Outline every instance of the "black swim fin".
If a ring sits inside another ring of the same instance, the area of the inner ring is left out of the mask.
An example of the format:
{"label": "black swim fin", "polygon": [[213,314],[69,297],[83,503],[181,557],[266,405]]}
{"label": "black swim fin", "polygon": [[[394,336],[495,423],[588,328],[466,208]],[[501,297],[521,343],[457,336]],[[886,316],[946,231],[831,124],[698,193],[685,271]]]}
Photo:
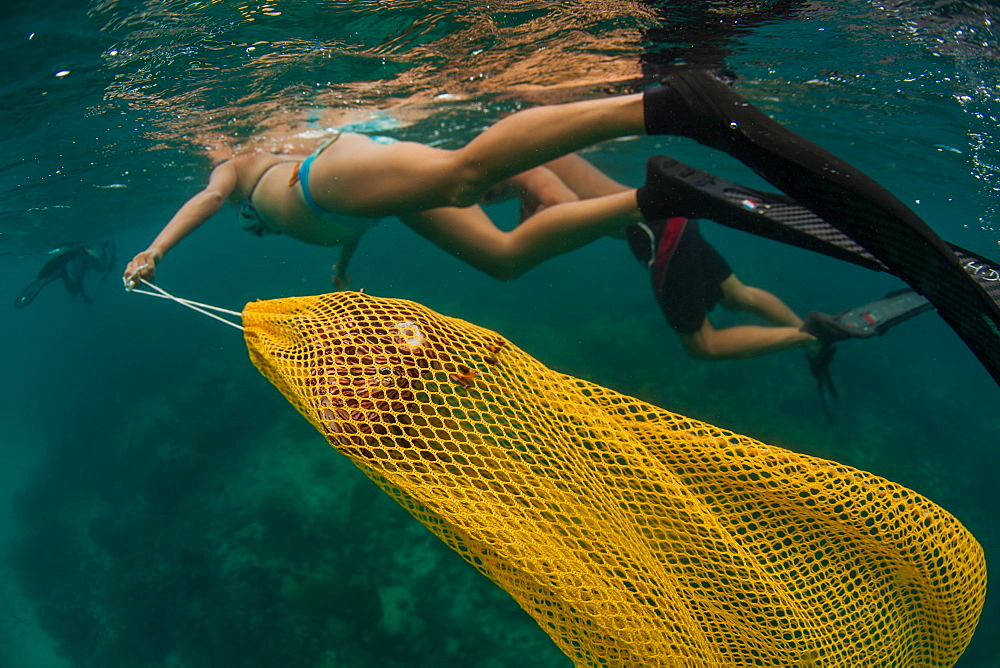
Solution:
{"label": "black swim fin", "polygon": [[832,402],[839,400],[839,396],[834,386],[830,372],[830,363],[836,351],[835,345],[831,343],[824,343],[818,349],[807,352],[806,357],[810,368],[810,372],[817,381],[817,388],[828,419],[833,420]]}
{"label": "black swim fin", "polygon": [[15,300],[13,304],[16,309],[24,308],[30,304],[41,291],[41,290],[58,277],[54,276],[49,278],[38,279],[34,281],[25,288]]}
{"label": "black swim fin", "polygon": [[[781,125],[755,107],[724,82],[707,71],[681,70],[664,77],[663,86],[646,91],[643,99],[648,132],[685,135],[703,144],[726,152],[742,162],[797,202],[852,238],[896,274],[910,274],[908,281],[922,294],[933,295],[936,281],[926,275],[926,271],[944,271],[958,263],[945,243],[909,208],[878,183],[846,162]],[[995,316],[1000,323],[1000,310]]]}
{"label": "black swim fin", "polygon": [[724,179],[666,156],[661,155],[650,158],[647,165],[647,182],[655,179],[658,184],[657,204],[674,216],[706,219],[759,236],[822,254],[878,271],[885,271],[886,267],[855,241],[844,233],[785,195],[755,190]]}
{"label": "black swim fin", "polygon": [[828,418],[833,419],[832,402],[839,399],[830,374],[830,365],[836,349],[835,343],[852,338],[869,338],[883,335],[894,326],[934,308],[931,303],[911,289],[906,288],[890,293],[880,300],[841,312],[834,316],[811,312],[802,329],[816,336],[821,343],[819,348],[808,352],[807,357],[811,373],[817,381],[817,386]]}

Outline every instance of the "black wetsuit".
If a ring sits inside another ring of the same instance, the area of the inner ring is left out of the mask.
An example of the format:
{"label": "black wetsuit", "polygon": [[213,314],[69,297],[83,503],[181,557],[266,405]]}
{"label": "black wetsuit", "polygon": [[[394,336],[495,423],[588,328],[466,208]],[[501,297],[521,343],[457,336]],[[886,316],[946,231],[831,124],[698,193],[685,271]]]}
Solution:
{"label": "black wetsuit", "polygon": [[[720,253],[701,236],[697,221],[679,217],[667,220],[648,223],[659,241],[652,258],[651,275],[655,295],[669,325],[680,334],[691,334],[700,330],[707,314],[723,299],[722,282],[734,273]],[[649,249],[640,244],[630,243],[633,251],[641,261],[650,262]]]}

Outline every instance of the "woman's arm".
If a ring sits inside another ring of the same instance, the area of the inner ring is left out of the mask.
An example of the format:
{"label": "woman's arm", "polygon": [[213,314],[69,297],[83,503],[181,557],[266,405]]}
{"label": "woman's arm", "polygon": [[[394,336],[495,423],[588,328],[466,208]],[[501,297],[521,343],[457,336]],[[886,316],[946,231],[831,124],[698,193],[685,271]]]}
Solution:
{"label": "woman's arm", "polygon": [[221,209],[226,200],[234,191],[238,182],[237,168],[232,161],[226,161],[214,169],[205,188],[186,202],[174,215],[153,241],[147,249],[137,254],[126,267],[124,276],[130,287],[134,287],[138,284],[137,277],[152,281],[155,277],[155,268],[169,250]]}
{"label": "woman's arm", "polygon": [[341,251],[337,261],[333,267],[334,274],[332,280],[333,284],[339,289],[345,288],[349,283],[349,277],[347,273],[348,265],[358,246],[361,237],[360,236],[348,242],[341,247]]}

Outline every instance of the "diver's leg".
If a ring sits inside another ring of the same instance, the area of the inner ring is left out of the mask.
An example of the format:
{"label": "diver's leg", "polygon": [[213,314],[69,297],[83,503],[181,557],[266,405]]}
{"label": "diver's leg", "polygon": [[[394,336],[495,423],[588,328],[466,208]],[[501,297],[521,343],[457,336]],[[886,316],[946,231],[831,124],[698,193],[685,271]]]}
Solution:
{"label": "diver's leg", "polygon": [[[804,140],[767,117],[723,83],[703,71],[682,71],[669,76],[663,84],[642,93],[530,108],[515,113],[493,124],[459,150],[446,151],[401,144],[378,153],[379,162],[365,170],[363,156],[351,160],[357,183],[363,188],[380,173],[394,176],[386,187],[384,212],[361,215],[383,215],[442,206],[468,206],[479,201],[492,186],[515,175],[607,139],[644,133],[682,135],[730,153],[819,215],[836,224],[846,218],[857,219],[859,209],[883,208],[886,215],[916,217],[880,186],[828,152]],[[674,213],[657,210],[655,168],[650,169],[650,179],[640,191],[640,204],[648,219]],[[335,188],[338,198],[352,198],[358,189]],[[375,198],[367,197],[357,208],[370,212]]]}
{"label": "diver's leg", "polygon": [[469,264],[500,280],[512,280],[545,260],[581,247],[603,236],[617,234],[625,227],[636,222],[641,218],[636,205],[634,191],[630,190],[603,197],[568,202],[551,206],[528,218],[511,231],[499,230],[478,206],[461,208],[445,207],[401,216],[405,223],[430,241]]}
{"label": "diver's leg", "polygon": [[856,202],[842,203],[846,194],[848,200],[865,200],[891,214],[913,216],[904,205],[873,181],[833,155],[792,132],[765,115],[721,81],[705,71],[688,70],[672,73],[659,85],[642,93],[532,108],[517,112],[496,123],[455,153],[455,159],[474,172],[488,186],[520,172],[604,140],[634,134],[662,134],[686,136],[730,154],[823,217],[830,211],[854,210]]}
{"label": "diver's leg", "polygon": [[816,340],[796,327],[788,326],[775,327],[743,325],[720,329],[715,329],[706,317],[700,330],[689,334],[678,334],[687,354],[696,359],[708,360],[745,359],[791,348],[814,345]]}
{"label": "diver's leg", "polygon": [[507,187],[508,193],[519,197],[522,221],[555,204],[616,194],[634,189],[615,181],[578,154],[570,154],[547,163],[543,166],[518,174],[503,182]]}
{"label": "diver's leg", "polygon": [[722,305],[729,310],[752,313],[776,325],[800,328],[804,321],[775,295],[765,290],[743,284],[733,273],[720,284],[723,294]]}
{"label": "diver's leg", "polygon": [[[703,71],[680,71],[665,78],[664,84],[641,93],[531,108],[514,113],[492,125],[459,150],[418,152],[414,146],[385,147],[393,150],[380,153],[381,168],[364,169],[359,160],[353,162],[358,178],[353,181],[363,186],[380,171],[403,177],[389,182],[387,213],[440,206],[467,206],[479,201],[491,186],[531,168],[539,166],[606,139],[637,134],[672,134],[691,137],[706,145],[726,151],[832,224],[852,229],[852,236],[868,248],[864,238],[857,236],[859,214],[864,218],[868,230],[887,217],[901,218],[917,227],[926,226],[887,191],[846,163],[776,123],[714,77]],[[670,216],[673,212],[657,210],[655,168],[651,168],[651,178],[640,192],[640,203],[647,218]],[[338,193],[338,197],[352,197],[351,191]],[[371,210],[371,197],[361,208]]]}
{"label": "diver's leg", "polygon": [[545,164],[546,167],[557,175],[579,198],[584,199],[612,194],[633,189],[616,181],[578,154],[574,153],[556,159]]}

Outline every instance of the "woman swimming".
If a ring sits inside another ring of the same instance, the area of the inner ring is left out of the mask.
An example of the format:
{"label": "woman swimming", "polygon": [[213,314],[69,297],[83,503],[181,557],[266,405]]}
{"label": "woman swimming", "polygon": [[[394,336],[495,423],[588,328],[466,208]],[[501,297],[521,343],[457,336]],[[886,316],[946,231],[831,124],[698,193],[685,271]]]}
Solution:
{"label": "woman swimming", "polygon": [[551,207],[542,202],[535,213],[509,232],[497,228],[477,204],[493,189],[504,183],[539,194],[558,187],[559,178],[544,165],[604,140],[645,133],[689,136],[704,144],[726,151],[833,223],[840,214],[839,202],[864,200],[870,208],[896,214],[901,203],[854,168],[777,124],[709,73],[691,70],[672,73],[662,84],[643,93],[537,107],[519,111],[494,124],[459,150],[446,150],[411,142],[382,143],[362,134],[340,133],[309,155],[246,154],[221,163],[213,170],[207,186],[183,205],[146,250],[136,255],[125,270],[126,280],[151,279],[165,254],[230,200],[250,204],[244,207],[251,230],[280,232],[310,244],[344,247],[335,269],[335,284],[347,283],[346,266],[362,234],[381,217],[395,216],[434,244],[501,281],[513,279],[542,262],[645,219],[671,216],[659,203],[655,174],[638,190],[595,185],[580,198],[557,197]]}

